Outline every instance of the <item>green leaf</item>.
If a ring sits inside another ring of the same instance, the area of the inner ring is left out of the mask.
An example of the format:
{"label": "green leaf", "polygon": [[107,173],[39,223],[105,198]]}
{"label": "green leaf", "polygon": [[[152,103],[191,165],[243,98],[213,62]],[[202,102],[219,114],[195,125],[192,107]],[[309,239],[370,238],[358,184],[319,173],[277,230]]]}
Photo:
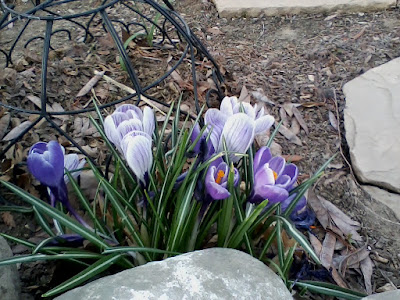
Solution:
{"label": "green leaf", "polygon": [[115,247],[103,250],[103,254],[119,253],[136,252],[143,252],[154,253],[163,254],[178,255],[182,254],[181,252],[177,252],[164,250],[154,248],[144,247],[133,247],[124,246],[120,247]]}
{"label": "green leaf", "polygon": [[369,295],[337,286],[333,284],[323,282],[311,281],[289,281],[290,283],[295,285],[299,287],[306,288],[311,292],[332,296],[343,299],[352,300],[359,300]]}
{"label": "green leaf", "polygon": [[0,212],[2,211],[6,211],[22,213],[31,213],[33,212],[33,208],[32,207],[14,206],[0,206]]}
{"label": "green leaf", "polygon": [[91,242],[95,245],[100,248],[109,248],[108,244],[101,239],[94,233],[88,229],[84,227],[76,221],[60,212],[48,204],[37,198],[31,195],[25,191],[18,187],[10,183],[4,181],[0,181],[1,183],[15,194],[20,197],[26,202],[37,208],[39,211],[48,216],[55,219],[68,228],[73,232],[80,235],[84,238]]}
{"label": "green leaf", "polygon": [[52,289],[46,293],[41,296],[43,297],[51,297],[64,292],[77,286],[104,271],[114,264],[117,260],[121,258],[121,254],[113,254],[100,259],[89,267],[75,276],[66,281],[58,286]]}
{"label": "green leaf", "polygon": [[276,221],[280,220],[281,221],[283,226],[289,235],[295,239],[312,258],[317,264],[321,264],[321,262],[318,256],[314,251],[311,245],[302,233],[296,229],[294,225],[291,223],[285,218],[281,216],[272,216],[271,218]]}
{"label": "green leaf", "polygon": [[82,259],[97,259],[103,256],[101,254],[91,253],[84,253],[80,252],[78,253],[74,253],[68,252],[70,253],[57,254],[53,255],[41,254],[33,254],[17,256],[1,260],[0,261],[0,266],[19,263],[25,263],[37,261],[52,260],[59,260]]}
{"label": "green leaf", "polygon": [[240,244],[242,240],[244,235],[248,230],[261,212],[268,203],[268,200],[265,200],[257,206],[255,210],[238,226],[232,234],[228,242],[228,247],[231,248],[237,248]]}

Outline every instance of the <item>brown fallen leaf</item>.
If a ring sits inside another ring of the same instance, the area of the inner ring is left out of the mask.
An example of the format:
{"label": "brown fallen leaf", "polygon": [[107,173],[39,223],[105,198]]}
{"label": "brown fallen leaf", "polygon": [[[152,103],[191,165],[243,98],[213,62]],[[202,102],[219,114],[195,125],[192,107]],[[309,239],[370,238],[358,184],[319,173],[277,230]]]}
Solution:
{"label": "brown fallen leaf", "polygon": [[373,263],[369,256],[360,262],[360,268],[363,274],[366,290],[368,294],[372,294],[372,285],[371,280],[373,269]]}
{"label": "brown fallen leaf", "polygon": [[293,106],[292,109],[293,114],[299,123],[300,125],[306,133],[307,135],[309,134],[309,130],[308,127],[305,122],[300,112],[297,108]]}
{"label": "brown fallen leaf", "polygon": [[338,122],[335,115],[334,116],[333,112],[329,111],[328,116],[329,114],[329,120],[332,127],[337,131],[338,131]]}
{"label": "brown fallen leaf", "polygon": [[11,213],[9,212],[4,212],[1,214],[3,222],[8,226],[12,228],[15,228],[16,226],[14,219]]}
{"label": "brown fallen leaf", "polygon": [[269,100],[269,98],[261,92],[259,91],[254,91],[251,93],[254,98],[258,101],[266,103],[271,105],[273,106],[276,104],[273,101]]}
{"label": "brown fallen leaf", "polygon": [[334,248],[336,243],[336,237],[333,233],[329,232],[327,232],[323,242],[321,251],[320,256],[321,264],[328,270],[331,268],[332,264],[332,260],[334,252]]}
{"label": "brown fallen leaf", "polygon": [[300,133],[300,125],[296,118],[292,118],[291,123],[290,130],[296,135]]}
{"label": "brown fallen leaf", "polygon": [[238,101],[241,102],[246,102],[250,103],[250,95],[245,85],[243,85]]}
{"label": "brown fallen leaf", "polygon": [[[36,105],[40,110],[41,108],[41,99],[39,97],[29,94],[31,95],[27,95],[26,98]],[[46,111],[48,112],[52,112],[52,109],[50,105],[46,104]]]}
{"label": "brown fallen leaf", "polygon": [[206,31],[209,33],[213,35],[220,35],[225,34],[217,27],[211,27],[213,28],[208,28]]}
{"label": "brown fallen leaf", "polygon": [[307,201],[315,213],[317,218],[319,222],[324,228],[325,230],[330,224],[330,219],[327,210],[313,191],[314,190],[310,189],[309,188]]}
{"label": "brown fallen leaf", "polygon": [[97,73],[86,83],[86,84],[78,93],[76,97],[81,97],[87,94],[97,83],[103,76],[105,72],[106,71],[102,71]]}
{"label": "brown fallen leaf", "polygon": [[[284,108],[282,106],[279,110],[279,113],[282,123],[283,126],[288,127],[289,125],[289,120],[286,112]],[[297,133],[292,133],[295,134]]]}
{"label": "brown fallen leaf", "polygon": [[[287,139],[291,142],[297,145],[301,146],[302,144],[301,140],[286,127],[283,125],[281,125],[278,131]],[[276,125],[277,127],[277,124]]]}
{"label": "brown fallen leaf", "polygon": [[3,141],[10,141],[16,138],[33,123],[30,121],[25,121],[23,122],[11,130],[3,139]]}
{"label": "brown fallen leaf", "polygon": [[299,155],[280,155],[288,162],[297,162],[301,161],[304,157]]}
{"label": "brown fallen leaf", "polygon": [[302,103],[301,106],[307,108],[317,107],[321,106],[325,106],[326,104],[323,102],[304,102],[306,103]]}
{"label": "brown fallen leaf", "polygon": [[11,116],[10,114],[5,114],[0,120],[0,139],[2,139],[6,133],[9,125],[10,124]]}
{"label": "brown fallen leaf", "polygon": [[315,235],[310,232],[308,233],[310,242],[313,247],[316,254],[320,257],[322,250],[322,244]]}

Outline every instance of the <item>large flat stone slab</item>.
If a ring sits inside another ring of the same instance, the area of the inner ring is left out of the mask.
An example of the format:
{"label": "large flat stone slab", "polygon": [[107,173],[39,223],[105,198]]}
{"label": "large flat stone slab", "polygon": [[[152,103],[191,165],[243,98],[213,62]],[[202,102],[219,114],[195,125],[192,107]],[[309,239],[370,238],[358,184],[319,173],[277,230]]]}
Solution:
{"label": "large flat stone slab", "polygon": [[212,248],[181,255],[158,262],[154,262],[118,273],[95,281],[66,293],[56,298],[58,300],[74,300],[79,299],[92,300],[96,299],[107,300],[115,299],[122,300],[181,300],[229,300],[233,299],[286,300],[293,299],[283,282],[274,272],[261,262],[247,254],[233,249]]}
{"label": "large flat stone slab", "polygon": [[355,172],[362,182],[382,187],[400,194],[400,57],[385,64],[373,69],[345,84],[343,89],[346,99],[346,107],[344,111],[344,117],[346,137],[350,150],[351,161]]}
{"label": "large flat stone slab", "polygon": [[387,206],[395,213],[396,217],[400,220],[400,195],[398,194],[387,192],[386,190],[378,188],[379,187],[369,186],[365,186],[365,185],[361,187],[371,196],[371,197]]}
{"label": "large flat stone slab", "polygon": [[383,9],[396,5],[396,0],[245,0],[214,0],[218,11],[221,17],[244,16],[257,16],[261,14],[264,14],[268,16],[287,14],[310,13],[315,13],[341,10],[350,11],[363,11]]}

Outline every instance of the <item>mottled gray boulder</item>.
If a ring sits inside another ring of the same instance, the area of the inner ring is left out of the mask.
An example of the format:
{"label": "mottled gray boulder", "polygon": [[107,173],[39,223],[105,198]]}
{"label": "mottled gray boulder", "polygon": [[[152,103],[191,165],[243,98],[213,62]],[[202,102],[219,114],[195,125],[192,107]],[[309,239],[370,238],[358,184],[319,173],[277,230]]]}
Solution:
{"label": "mottled gray boulder", "polygon": [[[0,299],[5,300],[14,300],[19,299],[20,291],[20,281],[19,276],[16,265],[12,264],[14,265],[0,266]],[[8,258],[14,256],[8,244],[4,238],[0,236],[0,259]]]}
{"label": "mottled gray boulder", "polygon": [[371,295],[361,299],[364,300],[396,300],[400,299],[400,290],[393,290],[395,291],[391,291],[375,294]]}
{"label": "mottled gray boulder", "polygon": [[136,299],[145,300],[149,299],[160,300],[188,300],[192,299],[201,300],[241,299],[286,300],[292,299],[291,295],[280,278],[271,270],[261,262],[245,253],[232,249],[213,248],[204,250],[192,252],[161,261],[151,263],[94,281],[84,286],[68,292],[55,299],[60,300],[75,300],[80,299],[91,300],[96,299],[107,300],[116,299],[121,300]]}

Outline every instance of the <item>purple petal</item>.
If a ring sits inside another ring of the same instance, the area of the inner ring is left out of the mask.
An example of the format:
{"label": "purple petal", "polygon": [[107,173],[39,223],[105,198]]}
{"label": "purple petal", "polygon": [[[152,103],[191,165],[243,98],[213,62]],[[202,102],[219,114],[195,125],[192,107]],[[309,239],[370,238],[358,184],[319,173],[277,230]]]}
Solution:
{"label": "purple petal", "polygon": [[[307,203],[306,197],[304,195],[298,202],[293,210],[292,214],[295,213],[299,213],[303,211],[306,207]],[[285,212],[288,207],[294,199],[295,198],[297,194],[293,194],[291,195],[281,203],[281,208],[282,212]]]}
{"label": "purple petal", "polygon": [[[237,113],[229,118],[226,123],[221,134],[221,138],[219,143],[218,152],[222,152],[224,150],[223,143],[223,139],[225,139],[227,150],[231,152],[238,153],[246,153],[246,152],[252,143],[254,139],[254,121],[250,117],[243,113]],[[229,158],[234,162],[238,162],[241,157],[236,156],[232,153]]]}
{"label": "purple petal", "polygon": [[147,137],[140,135],[132,137],[127,141],[127,145],[125,153],[125,157],[127,161],[129,166],[140,181],[141,181],[146,185],[147,183],[145,179],[145,174],[149,172],[152,165],[153,159],[152,155],[151,140]]}
{"label": "purple petal", "polygon": [[[62,148],[59,143],[55,141],[52,141],[47,144],[41,142],[36,144],[30,149],[27,161],[28,168],[32,175],[43,184],[52,187],[59,185],[60,181],[62,181],[64,172],[64,156]],[[46,145],[46,149],[44,152],[44,145]]]}
{"label": "purple petal", "polygon": [[289,189],[294,185],[297,179],[298,175],[298,168],[296,165],[292,164],[287,164],[284,169],[283,172],[283,174],[288,175],[291,179],[289,183],[288,182],[286,188]]}
{"label": "purple petal", "polygon": [[204,117],[205,123],[208,127],[208,130],[211,130],[210,138],[211,142],[215,149],[219,148],[218,147],[219,142],[221,134],[227,119],[227,116],[225,115],[220,111],[216,109],[208,109]]}
{"label": "purple petal", "polygon": [[269,200],[269,204],[272,204],[280,202],[288,198],[289,195],[287,190],[271,185],[259,185],[261,186],[254,187],[254,191],[255,195],[264,200],[267,199]]}
{"label": "purple petal", "polygon": [[272,157],[271,153],[269,148],[264,146],[265,147],[262,147],[257,151],[253,161],[254,171],[254,173],[256,173],[260,167],[269,162]]}
{"label": "purple petal", "polygon": [[255,186],[268,185],[274,185],[275,183],[275,179],[273,171],[271,168],[269,168],[268,164],[265,164],[261,166],[255,174],[254,177],[254,184]]}
{"label": "purple petal", "polygon": [[289,184],[291,181],[291,180],[290,176],[282,174],[276,180],[275,185],[285,189],[288,190],[290,189]]}
{"label": "purple petal", "polygon": [[255,133],[256,135],[264,132],[268,130],[274,124],[275,120],[273,116],[269,115],[265,115],[261,117],[260,117],[255,120]]}
{"label": "purple petal", "polygon": [[215,166],[211,166],[208,170],[206,175],[205,182],[205,187],[208,194],[215,200],[222,200],[228,198],[230,195],[229,191],[225,188],[223,187],[219,184],[215,182],[216,167]]}
{"label": "purple petal", "polygon": [[144,106],[143,117],[143,129],[148,135],[152,137],[153,134],[155,129],[155,124],[154,113],[152,109],[146,106],[145,108]]}
{"label": "purple petal", "polygon": [[273,157],[269,162],[269,166],[272,170],[276,172],[278,176],[282,174],[286,163],[284,158],[279,156],[275,156],[277,157]]}

